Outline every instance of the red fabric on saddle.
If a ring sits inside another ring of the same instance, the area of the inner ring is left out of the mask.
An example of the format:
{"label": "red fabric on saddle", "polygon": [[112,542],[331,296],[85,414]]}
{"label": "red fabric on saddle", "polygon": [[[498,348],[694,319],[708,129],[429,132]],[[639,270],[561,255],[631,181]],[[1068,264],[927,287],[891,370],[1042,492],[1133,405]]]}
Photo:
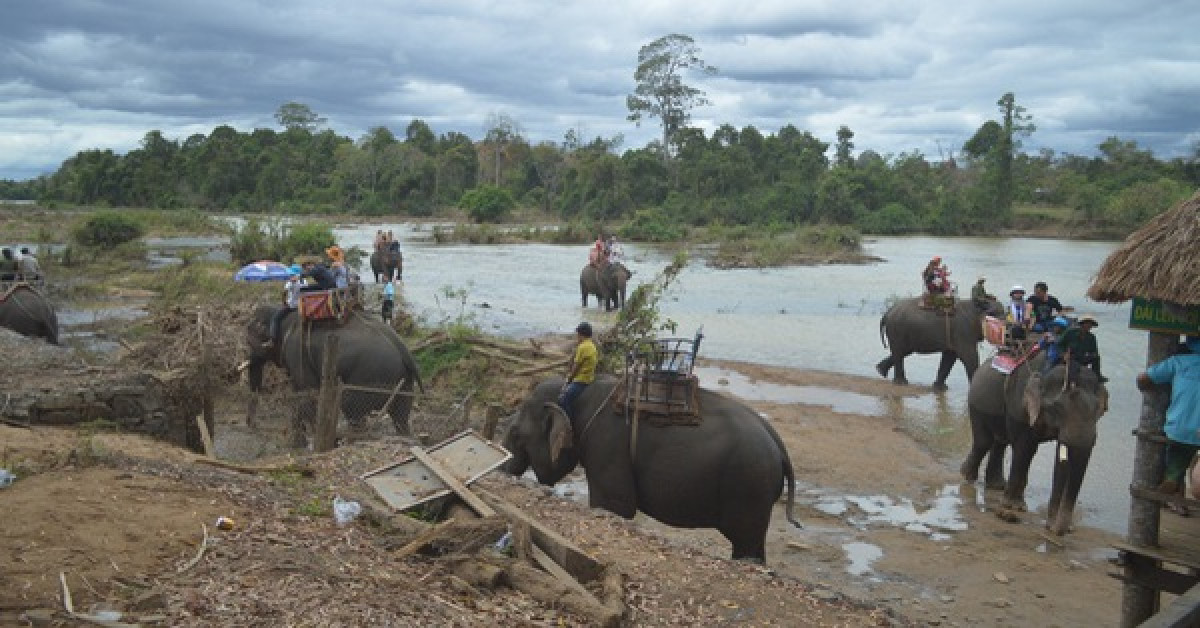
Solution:
{"label": "red fabric on saddle", "polygon": [[302,318],[308,320],[321,320],[337,318],[336,310],[334,306],[334,296],[333,291],[310,291],[300,293],[299,304],[299,312]]}

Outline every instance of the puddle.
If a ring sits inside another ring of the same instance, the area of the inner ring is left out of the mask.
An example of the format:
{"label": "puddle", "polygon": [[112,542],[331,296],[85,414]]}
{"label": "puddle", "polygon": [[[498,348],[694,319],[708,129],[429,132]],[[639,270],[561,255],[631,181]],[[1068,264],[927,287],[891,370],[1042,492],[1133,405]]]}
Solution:
{"label": "puddle", "polygon": [[852,575],[859,576],[872,572],[872,563],[883,556],[883,552],[881,548],[873,544],[860,542],[852,542],[841,545],[849,561],[846,571]]}
{"label": "puddle", "polygon": [[[957,485],[947,485],[940,490],[927,509],[921,510],[909,499],[903,498],[897,501],[886,495],[864,496],[833,496],[827,495],[819,497],[814,507],[833,516],[845,516],[847,523],[862,528],[877,525],[887,525],[929,536],[930,540],[940,541],[952,538],[946,533],[966,530],[968,526],[958,510],[963,502]],[[857,510],[852,512],[849,506],[854,506]]]}
{"label": "puddle", "polygon": [[755,381],[736,371],[712,367],[695,367],[693,372],[699,379],[702,385],[710,389],[729,393],[748,401],[759,401],[777,403],[797,403],[830,406],[834,412],[875,416],[885,416],[886,410],[878,397],[829,388],[809,386],[785,385],[762,381]]}
{"label": "puddle", "polygon": [[60,326],[69,327],[89,325],[107,321],[132,321],[140,319],[147,315],[143,304],[135,305],[103,305],[91,307],[63,307],[56,311]]}

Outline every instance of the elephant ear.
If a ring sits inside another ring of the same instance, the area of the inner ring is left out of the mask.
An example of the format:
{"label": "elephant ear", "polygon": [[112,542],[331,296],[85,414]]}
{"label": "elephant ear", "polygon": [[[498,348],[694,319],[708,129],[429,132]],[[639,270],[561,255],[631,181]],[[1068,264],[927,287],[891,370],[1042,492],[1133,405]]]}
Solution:
{"label": "elephant ear", "polygon": [[565,412],[558,404],[548,402],[543,405],[550,418],[548,441],[551,463],[556,464],[563,450],[572,448],[574,444],[574,436],[570,421]]}
{"label": "elephant ear", "polygon": [[1042,403],[1042,381],[1039,373],[1035,373],[1029,379],[1026,384],[1022,401],[1027,414],[1028,422],[1030,426],[1034,425],[1037,421],[1040,415]]}

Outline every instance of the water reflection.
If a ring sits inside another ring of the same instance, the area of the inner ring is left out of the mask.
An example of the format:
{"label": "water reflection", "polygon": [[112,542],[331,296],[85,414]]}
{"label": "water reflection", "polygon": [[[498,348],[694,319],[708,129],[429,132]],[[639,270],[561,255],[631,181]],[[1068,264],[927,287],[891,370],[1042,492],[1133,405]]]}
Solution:
{"label": "water reflection", "polygon": [[862,542],[852,542],[841,545],[846,554],[849,564],[846,569],[850,575],[861,576],[873,571],[872,564],[883,556],[883,549],[873,544]]}

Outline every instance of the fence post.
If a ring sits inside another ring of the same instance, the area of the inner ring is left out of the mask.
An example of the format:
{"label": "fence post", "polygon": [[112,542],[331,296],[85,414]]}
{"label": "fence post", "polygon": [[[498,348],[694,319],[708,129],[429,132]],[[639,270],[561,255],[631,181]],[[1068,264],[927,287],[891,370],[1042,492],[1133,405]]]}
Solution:
{"label": "fence post", "polygon": [[485,439],[490,441],[494,440],[495,433],[499,418],[503,410],[501,405],[497,403],[487,403],[486,408],[485,420],[482,427],[481,434]]}
{"label": "fence post", "polygon": [[199,308],[196,319],[198,342],[201,347],[200,378],[202,421],[198,422],[197,428],[207,433],[201,433],[204,454],[215,458],[216,454],[212,444],[215,438],[215,416],[213,396],[214,384],[212,374],[214,370],[211,349],[206,340],[204,330],[205,325],[204,310]]}
{"label": "fence post", "polygon": [[[1168,396],[1159,389],[1144,393],[1135,452],[1132,486],[1145,489],[1154,489],[1162,477],[1164,445],[1141,436],[1162,431],[1166,408],[1169,401]],[[1155,588],[1133,582],[1138,567],[1148,563],[1132,556],[1124,569],[1126,578],[1123,590],[1121,626],[1137,626],[1157,611],[1159,594]],[[1159,544],[1160,503],[1134,496],[1131,503],[1127,532],[1129,545],[1152,548]],[[1148,340],[1147,351],[1147,364],[1154,364],[1169,356],[1178,339],[1177,335],[1150,332]]]}
{"label": "fence post", "polygon": [[322,363],[321,382],[318,398],[313,443],[314,451],[319,453],[332,450],[336,445],[336,437],[337,421],[339,413],[337,368],[339,347],[338,334],[329,332],[326,337]]}

